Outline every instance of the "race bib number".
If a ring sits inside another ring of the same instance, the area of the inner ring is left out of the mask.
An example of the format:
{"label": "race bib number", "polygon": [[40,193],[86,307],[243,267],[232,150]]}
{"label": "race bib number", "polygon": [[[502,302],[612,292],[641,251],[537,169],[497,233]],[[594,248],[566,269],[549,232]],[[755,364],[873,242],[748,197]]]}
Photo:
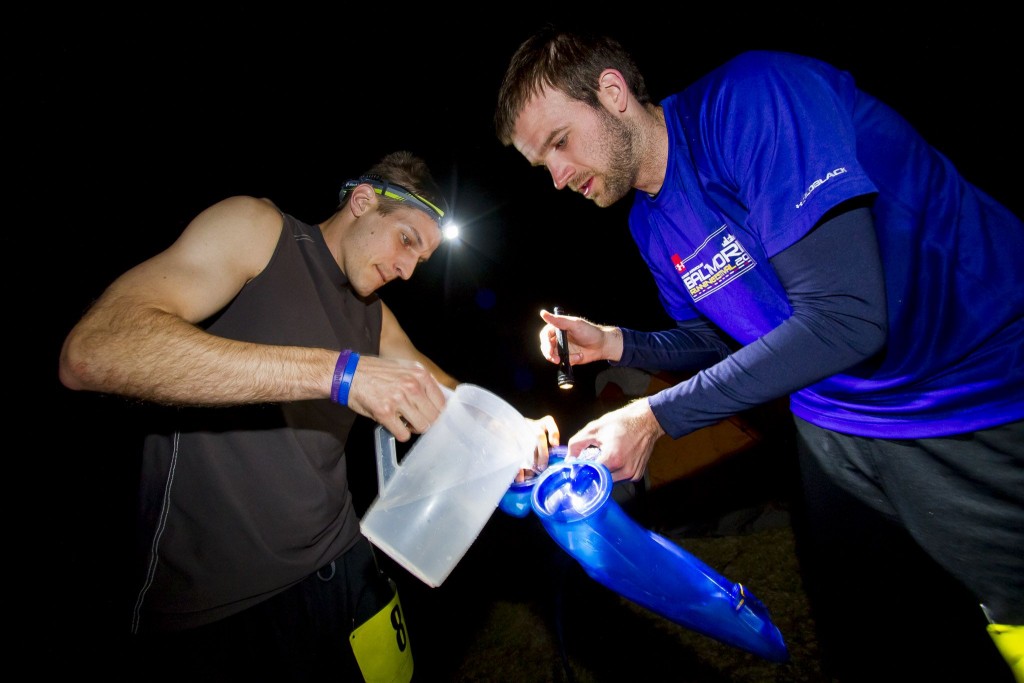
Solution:
{"label": "race bib number", "polygon": [[350,643],[356,659],[365,680],[369,683],[410,683],[413,673],[413,660],[405,622],[398,595],[396,589],[393,599],[380,611],[354,630],[350,636]]}

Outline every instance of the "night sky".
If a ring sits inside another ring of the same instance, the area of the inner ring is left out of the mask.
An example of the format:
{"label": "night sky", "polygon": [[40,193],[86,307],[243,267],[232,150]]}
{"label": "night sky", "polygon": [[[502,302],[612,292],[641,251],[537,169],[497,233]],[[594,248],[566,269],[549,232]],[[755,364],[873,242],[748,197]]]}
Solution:
{"label": "night sky", "polygon": [[[336,206],[338,188],[386,153],[403,147],[425,157],[448,194],[465,239],[443,246],[410,282],[393,282],[379,292],[415,343],[455,377],[494,390],[529,416],[552,412],[568,434],[585,421],[598,368],[577,367],[577,388],[567,395],[555,386],[556,371],[537,352],[538,310],[556,305],[597,322],[651,329],[670,326],[626,227],[627,201],[602,211],[573,193],[553,191],[550,176],[496,141],[491,121],[498,82],[514,47],[545,19],[567,19],[517,5],[512,18],[501,17],[502,6],[473,6],[468,14],[423,7],[407,13],[396,5],[352,4],[333,11],[265,10],[233,2],[233,16],[185,9],[184,5],[116,12],[36,10],[33,15],[10,16],[4,42],[8,167],[17,224],[6,231],[9,286],[18,304],[11,328],[42,325],[47,335],[27,392],[47,391],[25,416],[44,437],[23,455],[31,468],[27,558],[56,564],[69,549],[87,561],[104,561],[124,523],[131,454],[120,452],[119,402],[66,391],[56,379],[57,356],[62,338],[93,299],[121,272],[170,244],[196,212],[234,193],[269,197],[283,210],[311,223],[325,219]],[[1020,37],[1010,34],[1019,21],[999,13],[920,19],[819,17],[822,5],[799,3],[792,10],[743,14],[735,5],[701,15],[615,12],[571,23],[610,32],[634,52],[655,99],[668,95],[744,49],[774,48],[818,56],[852,72],[860,84],[902,112],[976,183],[1021,213]]]}

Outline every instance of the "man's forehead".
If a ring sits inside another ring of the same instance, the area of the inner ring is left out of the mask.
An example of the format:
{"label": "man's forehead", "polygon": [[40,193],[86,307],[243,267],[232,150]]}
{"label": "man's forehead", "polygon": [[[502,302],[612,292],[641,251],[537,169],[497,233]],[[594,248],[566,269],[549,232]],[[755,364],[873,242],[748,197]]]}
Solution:
{"label": "man's forehead", "polygon": [[514,130],[513,143],[516,149],[533,164],[539,164],[548,147],[566,130],[570,127],[575,117],[579,112],[575,106],[584,104],[570,98],[560,90],[548,87],[542,88],[528,99],[517,117]]}

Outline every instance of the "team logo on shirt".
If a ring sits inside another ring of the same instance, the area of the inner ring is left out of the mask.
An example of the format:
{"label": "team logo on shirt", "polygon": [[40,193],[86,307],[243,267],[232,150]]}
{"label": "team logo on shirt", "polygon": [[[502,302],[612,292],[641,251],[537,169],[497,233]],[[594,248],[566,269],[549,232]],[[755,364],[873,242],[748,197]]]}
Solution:
{"label": "team logo on shirt", "polygon": [[820,186],[831,179],[846,173],[847,169],[844,167],[839,167],[827,173],[824,178],[819,178],[811,183],[799,202],[795,206],[795,208],[800,209],[806,202],[811,193],[815,191]]}
{"label": "team logo on shirt", "polygon": [[729,233],[722,235],[727,229],[728,225],[723,225],[691,254],[684,258],[674,253],[671,258],[676,271],[680,276],[691,297],[695,302],[713,293],[754,267],[756,263],[749,253],[742,246],[735,236]]}

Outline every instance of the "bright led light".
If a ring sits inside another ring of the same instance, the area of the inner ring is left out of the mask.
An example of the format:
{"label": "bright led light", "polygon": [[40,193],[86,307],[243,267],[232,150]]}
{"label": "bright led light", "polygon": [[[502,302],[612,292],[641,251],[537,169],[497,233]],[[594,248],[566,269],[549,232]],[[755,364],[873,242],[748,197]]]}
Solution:
{"label": "bright led light", "polygon": [[458,239],[459,235],[459,230],[458,226],[454,223],[447,223],[444,228],[443,233],[446,240],[454,240]]}

